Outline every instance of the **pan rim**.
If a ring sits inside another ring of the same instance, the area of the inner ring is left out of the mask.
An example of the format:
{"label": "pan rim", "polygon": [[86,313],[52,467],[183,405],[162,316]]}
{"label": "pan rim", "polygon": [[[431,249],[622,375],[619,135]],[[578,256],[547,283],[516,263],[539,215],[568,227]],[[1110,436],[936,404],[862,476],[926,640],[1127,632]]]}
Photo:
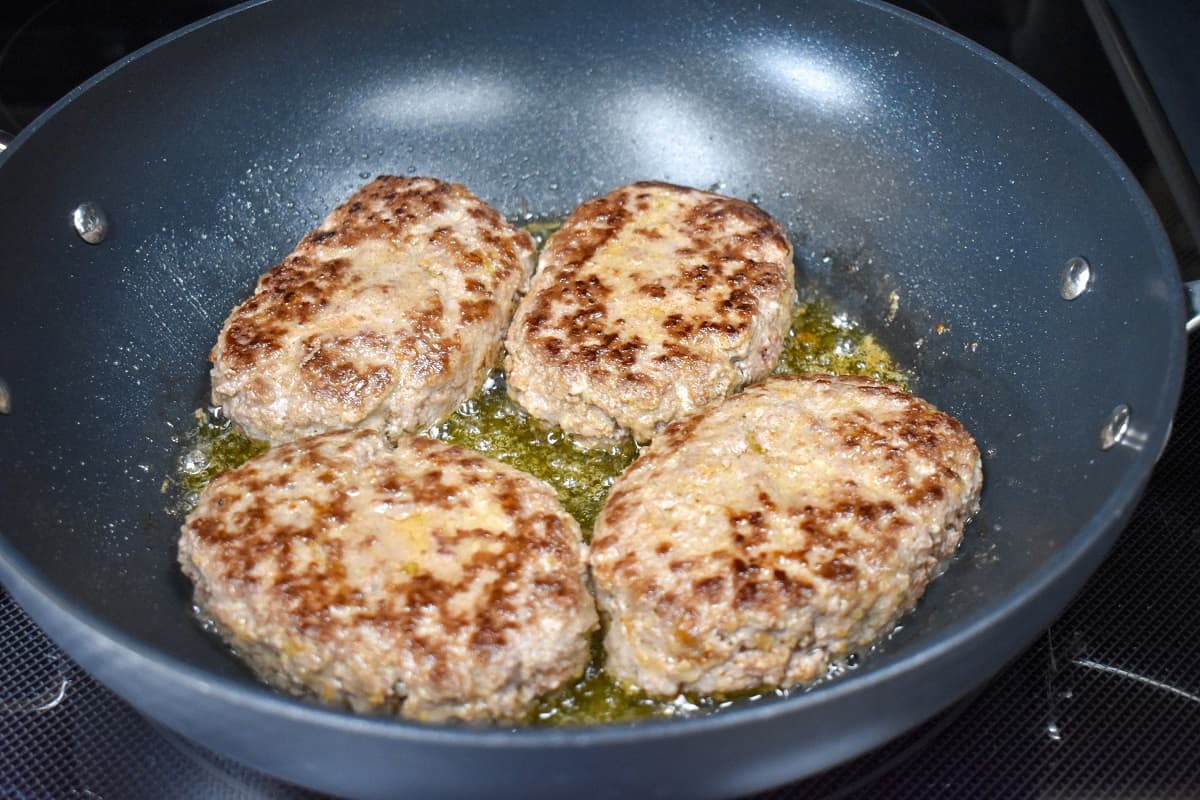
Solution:
{"label": "pan rim", "polygon": [[[1044,593],[1091,552],[1097,541],[1109,536],[1104,555],[1119,531],[1111,530],[1132,511],[1166,439],[1169,426],[1160,424],[1151,434],[1143,450],[1130,463],[1118,491],[1113,493],[1072,536],[1063,550],[1045,562],[1002,601],[970,618],[957,620],[915,652],[866,672],[856,673],[779,701],[753,703],[705,716],[583,726],[474,728],[459,724],[434,725],[399,719],[362,716],[338,709],[318,707],[276,692],[265,685],[254,685],[199,668],[122,631],[69,599],[17,551],[0,530],[0,578],[13,594],[35,598],[68,621],[76,632],[107,643],[191,691],[218,695],[223,702],[239,705],[278,719],[301,721],[331,732],[381,737],[400,742],[415,740],[467,747],[542,748],[549,746],[582,747],[688,736],[699,730],[719,730],[806,711],[869,687],[890,683],[902,675],[937,661],[965,646],[982,631],[1010,617],[1021,606]],[[918,26],[966,50],[1018,82],[1076,129],[1120,178],[1143,226],[1147,227],[1161,266],[1170,270],[1177,296],[1183,297],[1178,268],[1167,238],[1140,184],[1107,143],[1078,113],[1030,76],[991,51],[942,26],[878,0],[855,0],[856,3]],[[72,90],[26,127],[0,157],[0,168],[49,120],[90,89],[133,62],[197,30],[275,0],[248,0],[162,37],[109,66]],[[1182,390],[1186,338],[1181,301],[1169,316],[1178,334],[1170,339],[1168,357],[1170,368],[1152,409],[1139,409],[1139,414],[1152,421],[1172,419]]]}

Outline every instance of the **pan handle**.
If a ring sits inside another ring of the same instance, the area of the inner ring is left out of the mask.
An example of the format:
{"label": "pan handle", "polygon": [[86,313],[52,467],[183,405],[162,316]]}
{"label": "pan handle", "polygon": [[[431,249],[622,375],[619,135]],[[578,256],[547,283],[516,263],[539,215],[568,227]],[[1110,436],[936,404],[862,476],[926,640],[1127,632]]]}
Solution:
{"label": "pan handle", "polygon": [[[0,414],[5,415],[11,413],[11,392],[4,380],[0,377]],[[15,136],[0,128],[0,153],[4,152]]]}

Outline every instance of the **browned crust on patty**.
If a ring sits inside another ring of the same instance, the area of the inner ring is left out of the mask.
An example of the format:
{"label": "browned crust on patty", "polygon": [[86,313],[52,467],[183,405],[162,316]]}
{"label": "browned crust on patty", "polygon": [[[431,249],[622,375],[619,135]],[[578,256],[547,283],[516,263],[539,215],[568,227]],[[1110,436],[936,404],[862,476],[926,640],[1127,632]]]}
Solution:
{"label": "browned crust on patty", "polygon": [[913,606],[940,565],[958,545],[966,519],[977,509],[981,482],[980,459],[973,440],[957,420],[897,388],[864,378],[809,375],[768,380],[713,408],[669,425],[617,482],[597,522],[589,554],[599,606],[612,620],[606,639],[611,673],[658,695],[688,690],[705,694],[803,682],[823,675],[830,661],[871,643]]}
{"label": "browned crust on patty", "polygon": [[293,252],[259,279],[254,295],[232,311],[212,352],[214,400],[252,436],[278,441],[352,425],[381,426],[393,435],[420,430],[439,420],[476,390],[496,358],[519,292],[532,272],[533,241],[527,232],[509,226],[497,212],[460,185],[427,178],[381,176],[357,191],[317,228],[302,239]]}
{"label": "browned crust on patty", "polygon": [[405,437],[393,451],[374,430],[322,434],[283,445],[213,479],[183,526],[179,561],[196,586],[197,600],[268,680],[291,690],[309,692],[365,710],[388,709],[419,719],[487,719],[520,716],[537,696],[580,674],[597,617],[586,584],[579,528],[546,485],[528,475],[462,448],[419,437]]}
{"label": "browned crust on patty", "polygon": [[581,204],[548,242],[540,258],[538,272],[516,314],[506,345],[510,394],[531,413],[587,440],[610,441],[630,430],[643,442],[671,419],[712,402],[769,373],[782,349],[794,293],[793,251],[782,228],[763,211],[744,201],[663,183],[641,181]]}

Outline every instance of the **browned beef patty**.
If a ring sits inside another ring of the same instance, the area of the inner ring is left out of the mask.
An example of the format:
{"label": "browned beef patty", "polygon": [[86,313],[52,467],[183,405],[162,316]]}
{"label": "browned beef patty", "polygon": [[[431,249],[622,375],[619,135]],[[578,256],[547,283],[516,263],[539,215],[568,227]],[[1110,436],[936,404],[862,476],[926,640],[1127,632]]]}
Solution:
{"label": "browned beef patty", "polygon": [[769,374],[782,351],[794,298],[793,250],[782,228],[764,212],[749,203],[692,189],[660,183],[635,183],[580,205],[546,244],[528,294],[521,300],[506,341],[509,395],[534,416],[594,444],[608,443],[630,434],[645,442],[670,421],[724,397]]}
{"label": "browned beef patty", "polygon": [[211,353],[213,399],[249,436],[279,442],[333,429],[357,426],[380,428],[391,436],[420,431],[442,419],[477,390],[495,363],[518,296],[533,270],[534,244],[527,232],[509,226],[496,211],[459,185],[428,178],[379,177],[353,194],[279,264],[260,278],[254,294],[230,314]]}
{"label": "browned beef patty", "polygon": [[956,420],[902,390],[864,378],[808,375],[770,379],[716,406],[671,424],[618,480],[596,524],[590,558],[598,605],[611,622],[605,638],[608,671],[621,681],[665,697],[681,691],[709,694],[800,683],[823,675],[831,661],[869,645],[911,608],[960,540],[966,520],[977,509],[982,478],[980,456],[972,438]]}
{"label": "browned beef patty", "polygon": [[599,622],[586,583],[585,550],[577,523],[559,506],[552,488],[531,476],[463,448],[420,437],[403,437],[394,449],[374,430],[325,433],[278,446],[211,481],[183,526],[178,559],[195,586],[196,601],[230,643],[267,681],[296,694],[310,694],[363,711],[380,710],[423,720],[517,719],[543,694],[580,675],[588,658],[590,635]]}

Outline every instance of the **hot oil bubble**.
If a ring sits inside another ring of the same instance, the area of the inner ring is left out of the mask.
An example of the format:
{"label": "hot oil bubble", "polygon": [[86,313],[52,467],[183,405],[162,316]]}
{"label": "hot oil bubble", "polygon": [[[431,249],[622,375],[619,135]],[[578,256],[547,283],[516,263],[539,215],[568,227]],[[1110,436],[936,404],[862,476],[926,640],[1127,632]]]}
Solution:
{"label": "hot oil bubble", "polygon": [[186,473],[194,475],[200,473],[209,466],[209,459],[205,453],[199,449],[194,449],[187,452],[180,461],[180,469]]}

